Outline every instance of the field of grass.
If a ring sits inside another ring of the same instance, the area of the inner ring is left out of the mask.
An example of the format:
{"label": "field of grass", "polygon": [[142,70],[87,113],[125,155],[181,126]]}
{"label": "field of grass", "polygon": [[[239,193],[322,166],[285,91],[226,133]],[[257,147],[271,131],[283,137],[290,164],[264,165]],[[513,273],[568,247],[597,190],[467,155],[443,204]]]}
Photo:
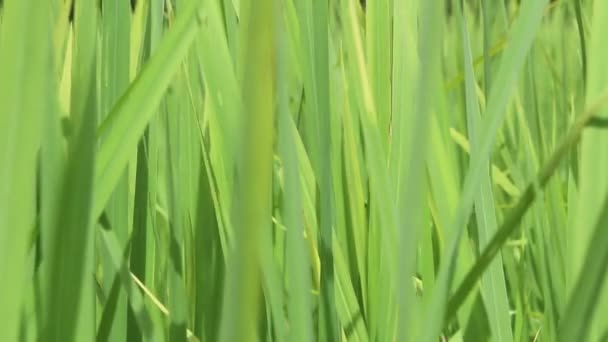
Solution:
{"label": "field of grass", "polygon": [[76,0],[72,11],[70,0],[3,0],[0,9],[0,341],[425,341],[608,341],[608,44],[608,0],[464,0],[329,0],[138,0],[133,10],[128,0]]}

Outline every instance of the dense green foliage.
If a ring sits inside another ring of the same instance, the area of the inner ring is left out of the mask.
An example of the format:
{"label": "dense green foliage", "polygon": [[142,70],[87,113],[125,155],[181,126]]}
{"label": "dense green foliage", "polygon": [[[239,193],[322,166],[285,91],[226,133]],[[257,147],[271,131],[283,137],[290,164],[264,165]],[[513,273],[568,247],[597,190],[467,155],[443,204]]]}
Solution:
{"label": "dense green foliage", "polygon": [[423,0],[73,0],[27,0],[4,0],[0,10],[0,341],[439,341],[604,341],[608,336],[608,283],[608,114],[608,44],[608,0],[465,1]]}

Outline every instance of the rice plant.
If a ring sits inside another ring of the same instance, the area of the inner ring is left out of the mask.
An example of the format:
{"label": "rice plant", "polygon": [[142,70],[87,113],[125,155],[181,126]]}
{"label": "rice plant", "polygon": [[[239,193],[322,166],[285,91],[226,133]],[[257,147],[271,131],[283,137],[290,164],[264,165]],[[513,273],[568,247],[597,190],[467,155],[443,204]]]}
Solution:
{"label": "rice plant", "polygon": [[137,0],[0,0],[0,341],[565,341],[603,341],[608,339],[608,143],[608,47],[603,36],[608,30],[608,2],[603,0]]}

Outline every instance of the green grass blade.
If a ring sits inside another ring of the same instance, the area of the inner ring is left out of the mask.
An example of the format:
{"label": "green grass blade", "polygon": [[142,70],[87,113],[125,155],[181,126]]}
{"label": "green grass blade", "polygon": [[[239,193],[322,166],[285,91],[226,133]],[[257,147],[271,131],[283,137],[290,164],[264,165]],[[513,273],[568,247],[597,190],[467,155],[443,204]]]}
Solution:
{"label": "green grass blade", "polygon": [[[149,224],[149,216],[150,206],[149,189],[148,185],[149,181],[149,161],[148,152],[149,133],[145,133],[138,145],[135,193],[133,215],[133,227],[131,235],[131,247],[129,263],[130,268],[134,275],[140,279],[146,279],[146,271],[147,253],[147,239]],[[141,332],[136,323],[136,318],[132,309],[128,309],[127,336],[128,340],[136,342],[141,340]]]}
{"label": "green grass blade", "polygon": [[504,120],[505,114],[505,109],[516,81],[518,73],[524,61],[534,37],[531,33],[536,31],[541,20],[546,1],[524,3],[518,18],[514,25],[512,36],[512,44],[507,47],[503,56],[495,82],[504,86],[493,88],[489,96],[486,118],[482,131],[478,156],[474,161],[467,174],[461,198],[461,202],[452,222],[451,236],[446,251],[446,261],[441,264],[436,287],[433,291],[433,300],[426,314],[425,334],[422,341],[433,341],[437,339],[442,327],[434,321],[436,317],[445,317],[446,303],[451,285],[458,248],[461,236],[468,221],[470,211],[473,204],[479,177],[489,159],[489,153],[494,141],[495,135]]}
{"label": "green grass blade", "polygon": [[[105,118],[129,84],[129,70],[130,28],[131,20],[130,7],[127,2],[118,0],[103,1],[101,11],[105,14],[101,18],[100,26],[103,32],[101,36],[100,80],[99,101],[101,118]],[[124,248],[129,234],[129,188],[128,169],[125,168],[106,206],[106,212],[111,223]],[[113,340],[124,340],[127,332],[127,300],[124,292],[119,291],[116,307],[117,312],[113,316],[109,338]],[[109,272],[104,272],[103,285],[108,292],[113,286],[114,276]],[[103,268],[110,268],[110,262],[107,255],[99,254]]]}
{"label": "green grass blade", "polygon": [[335,308],[334,279],[334,269],[332,251],[332,228],[335,221],[331,172],[331,134],[329,88],[329,58],[328,51],[329,9],[327,3],[314,1],[312,2],[298,2],[302,15],[300,19],[300,26],[302,50],[302,72],[306,99],[307,115],[304,119],[305,125],[305,139],[318,183],[320,200],[319,211],[320,233],[321,284],[319,326],[321,339],[335,340],[339,337],[337,316]]}
{"label": "green grass blade", "polygon": [[[166,155],[167,161],[165,167],[167,205],[169,222],[168,226],[169,230],[167,238],[169,256],[168,261],[168,268],[166,273],[169,296],[167,297],[168,307],[171,313],[169,329],[169,341],[185,341],[186,333],[188,306],[187,308],[185,276],[186,271],[184,261],[186,252],[183,247],[186,243],[186,219],[182,187],[185,180],[180,172],[185,170],[180,167],[181,161],[185,158],[181,139],[183,132],[183,121],[187,116],[180,106],[173,93],[166,97],[164,119]],[[182,85],[180,76],[171,86],[179,93]]]}
{"label": "green grass blade", "polygon": [[[289,110],[288,95],[286,91],[287,81],[287,38],[284,30],[285,24],[280,11],[277,15],[278,68],[277,81],[279,111],[278,115],[279,151],[283,167],[284,182],[283,199],[283,212],[284,222],[287,229],[287,250],[286,259],[289,276],[287,280],[287,288],[288,304],[287,309],[290,326],[288,340],[312,342],[315,336],[313,332],[311,291],[312,285],[309,259],[307,255],[306,246],[303,233],[302,215],[300,210],[301,204],[300,173],[295,142],[291,128],[291,120]],[[274,4],[283,11],[284,7]]]}
{"label": "green grass blade", "polygon": [[0,29],[0,174],[2,180],[0,187],[0,272],[4,279],[0,285],[0,317],[3,321],[3,327],[0,332],[0,339],[8,341],[18,340],[25,284],[27,254],[29,237],[34,225],[35,182],[36,156],[40,141],[40,123],[44,110],[55,105],[49,99],[51,74],[48,61],[51,57],[46,34],[50,26],[48,22],[48,5],[38,5],[33,1],[5,1]]}
{"label": "green grass blade", "polygon": [[103,227],[100,231],[100,244],[106,252],[110,255],[113,269],[112,274],[118,275],[119,283],[127,294],[134,317],[145,340],[157,339],[154,325],[148,312],[144,304],[143,296],[140,290],[134,282],[125,262],[123,257],[124,253],[121,249],[121,243],[113,230]]}
{"label": "green grass blade", "polygon": [[504,219],[500,227],[481,253],[475,264],[454,292],[449,301],[447,315],[448,318],[455,314],[462,303],[465,299],[475,287],[475,285],[496,255],[505,244],[508,238],[518,227],[526,212],[534,201],[540,189],[545,186],[551,177],[556,171],[559,164],[563,159],[567,157],[570,150],[577,145],[585,128],[589,126],[595,116],[596,112],[608,101],[608,92],[604,92],[604,94],[586,111],[579,118],[555,150],[547,162],[541,168],[536,178],[527,186],[518,202],[509,212]]}
{"label": "green grass blade", "polygon": [[[580,187],[577,215],[577,226],[569,234],[569,246],[571,266],[568,273],[568,278],[570,286],[574,285],[574,280],[587,270],[582,268],[584,259],[592,245],[593,228],[595,223],[602,213],[602,202],[608,190],[608,177],[603,176],[608,173],[608,155],[605,151],[608,147],[608,136],[604,130],[598,129],[589,129],[584,132],[581,142],[579,183]],[[592,29],[590,37],[587,66],[588,70],[586,89],[586,104],[588,105],[604,92],[608,85],[608,76],[605,72],[605,62],[608,57],[608,49],[601,37],[608,28],[608,3],[602,1],[593,3],[593,14]],[[598,313],[591,324],[589,338],[593,340],[601,337],[606,327],[602,316],[608,314],[608,287],[604,285],[597,293]],[[596,114],[597,119],[608,119],[608,111],[605,107]],[[569,292],[572,297],[574,288],[570,287]]]}
{"label": "green grass blade", "polygon": [[[511,329],[508,298],[503,269],[502,257],[498,255],[489,267],[489,272],[483,277],[481,290],[493,336],[496,341],[513,341]],[[472,159],[477,158],[475,148],[479,134],[479,127],[481,120],[476,93],[475,75],[473,69],[468,32],[465,15],[459,15],[462,19],[462,30],[464,46],[466,102],[467,106],[467,116],[472,149],[471,153]],[[475,209],[477,221],[480,249],[486,246],[490,237],[497,231],[496,209],[494,203],[494,196],[490,179],[489,166],[480,180],[480,191],[475,200]]]}
{"label": "green grass blade", "polygon": [[608,251],[605,247],[608,242],[608,230],[605,229],[608,224],[608,197],[604,196],[605,200],[600,210],[598,220],[595,225],[583,265],[584,271],[580,275],[573,287],[570,297],[568,306],[560,323],[558,341],[567,341],[586,340],[592,333],[591,327],[594,321],[594,317],[593,313],[597,310],[599,305],[597,297],[601,290],[606,278],[605,276],[608,269]]}
{"label": "green grass blade", "polygon": [[163,95],[180,63],[185,56],[204,18],[200,3],[196,1],[191,1],[176,21],[141,72],[122,96],[98,130],[98,135],[103,137],[98,153],[96,173],[93,216],[99,216],[117,183],[132,154],[135,150],[138,142],[158,106]]}
{"label": "green grass blade", "polygon": [[[394,86],[400,97],[412,99],[413,100],[402,100],[395,109],[396,122],[401,123],[396,130],[397,144],[397,161],[396,168],[399,178],[396,204],[398,237],[397,258],[405,263],[396,263],[393,272],[398,275],[395,288],[403,290],[398,291],[397,339],[404,341],[415,339],[414,329],[415,291],[411,285],[411,280],[415,273],[416,254],[420,232],[425,222],[426,184],[427,138],[429,130],[430,117],[436,109],[430,95],[438,88],[439,70],[430,66],[438,62],[442,27],[438,16],[430,13],[442,11],[443,7],[439,1],[426,1],[418,10],[419,39],[414,37],[415,14],[407,15],[408,9],[403,4],[396,16],[406,15],[409,19],[405,27],[400,28],[394,40],[404,40],[407,45],[402,47],[409,55],[395,61],[397,76],[394,81]],[[418,58],[425,63],[420,63],[417,73],[405,63],[416,63]],[[417,9],[410,5],[409,11]],[[407,32],[408,28],[414,32]]]}
{"label": "green grass blade", "polygon": [[96,342],[104,342],[108,341],[113,327],[113,322],[115,317],[117,304],[121,288],[119,278],[115,274],[109,293],[103,302],[103,311],[99,320],[96,336]]}
{"label": "green grass blade", "polygon": [[200,170],[198,207],[195,224],[195,242],[197,247],[195,276],[197,286],[194,329],[194,334],[205,340],[213,340],[217,334],[217,329],[221,312],[221,296],[224,274],[224,266],[219,235],[219,229],[213,203],[210,186],[211,179],[204,166]]}
{"label": "green grass blade", "polygon": [[[406,184],[411,185],[406,166],[410,160],[412,151],[408,147],[408,142],[413,141],[410,137],[416,123],[421,123],[423,116],[415,117],[414,113],[416,85],[420,77],[418,51],[414,47],[418,45],[418,32],[417,17],[419,12],[418,7],[418,2],[394,1],[393,15],[397,17],[403,16],[403,20],[393,20],[393,53],[392,88],[395,96],[392,97],[392,128],[393,136],[390,147],[390,167],[391,176],[395,177],[394,184],[398,189],[405,188]],[[416,263],[414,258],[419,232],[420,223],[410,219],[398,209],[397,220],[399,227],[399,252],[402,263],[397,263],[399,270],[396,282],[396,287],[403,290],[398,292],[398,310],[397,339],[404,341],[410,340],[416,335],[415,328],[414,305],[415,293],[411,285],[411,279],[415,272]],[[403,196],[406,191],[400,191],[396,201],[398,207],[405,208],[407,197]],[[419,191],[412,198],[413,210],[421,208],[416,202],[422,200]],[[420,176],[420,168],[424,167],[424,163],[416,162],[411,174],[418,173],[415,177]],[[408,221],[413,223],[405,228]]]}
{"label": "green grass blade", "polygon": [[588,60],[587,59],[587,46],[586,41],[585,28],[583,22],[583,12],[581,2],[581,0],[574,1],[576,17],[577,28],[579,36],[579,40],[581,51],[582,68],[583,78],[586,82],[588,76],[587,67]]}
{"label": "green grass blade", "polygon": [[370,86],[372,90],[378,115],[378,124],[383,136],[388,137],[391,119],[391,56],[391,39],[393,20],[393,6],[394,0],[370,0],[366,7],[366,49],[369,72]]}
{"label": "green grass blade", "polygon": [[97,45],[96,32],[97,12],[94,4],[91,0],[88,4],[81,2],[75,7],[74,44],[74,55],[72,61],[72,87],[70,123],[72,128],[68,143],[68,150],[66,168],[61,182],[62,187],[56,198],[62,205],[53,228],[49,233],[51,241],[47,256],[49,263],[49,272],[46,282],[46,293],[48,305],[45,309],[46,316],[42,335],[51,340],[66,341],[74,339],[94,340],[95,315],[93,284],[94,261],[93,257],[94,239],[92,208],[96,140],[95,136],[98,102],[96,91],[96,51]]}
{"label": "green grass blade", "polygon": [[345,335],[348,341],[355,341],[364,342],[369,341],[368,328],[365,323],[362,308],[359,307],[354,290],[349,281],[350,277],[348,273],[348,269],[345,262],[345,257],[339,243],[335,242],[334,246],[336,258],[335,260],[336,266],[336,309],[342,323]]}
{"label": "green grass blade", "polygon": [[228,270],[224,294],[222,318],[220,325],[219,341],[257,341],[256,313],[259,307],[260,275],[260,249],[261,234],[270,227],[271,205],[270,207],[274,134],[274,81],[275,74],[272,62],[274,58],[274,25],[272,0],[261,1],[241,3],[241,38],[243,83],[243,110],[240,116],[243,120],[241,146],[237,167],[238,193],[234,214],[236,242],[228,257]]}
{"label": "green grass blade", "polygon": [[[369,297],[368,290],[367,248],[368,246],[368,228],[367,215],[365,206],[366,196],[364,187],[365,185],[364,175],[365,171],[361,155],[361,143],[359,135],[359,125],[355,118],[352,107],[347,104],[344,106],[343,121],[344,137],[343,148],[345,188],[344,189],[347,200],[346,207],[348,212],[347,219],[351,226],[350,233],[353,237],[353,242],[358,274],[360,280],[362,311],[367,311],[367,302]],[[346,83],[346,72],[343,67],[342,72],[344,85]]]}
{"label": "green grass blade", "polygon": [[222,26],[221,10],[218,2],[214,1],[205,1],[206,24],[197,41],[197,54],[201,74],[205,87],[205,105],[207,113],[202,125],[209,127],[208,139],[212,148],[208,150],[209,158],[209,166],[214,175],[217,188],[215,194],[219,211],[220,237],[224,249],[228,249],[232,244],[233,228],[231,222],[235,188],[234,175],[238,137],[241,129],[239,118],[242,106],[241,92],[237,81],[235,64],[236,56],[231,55],[231,50]]}

